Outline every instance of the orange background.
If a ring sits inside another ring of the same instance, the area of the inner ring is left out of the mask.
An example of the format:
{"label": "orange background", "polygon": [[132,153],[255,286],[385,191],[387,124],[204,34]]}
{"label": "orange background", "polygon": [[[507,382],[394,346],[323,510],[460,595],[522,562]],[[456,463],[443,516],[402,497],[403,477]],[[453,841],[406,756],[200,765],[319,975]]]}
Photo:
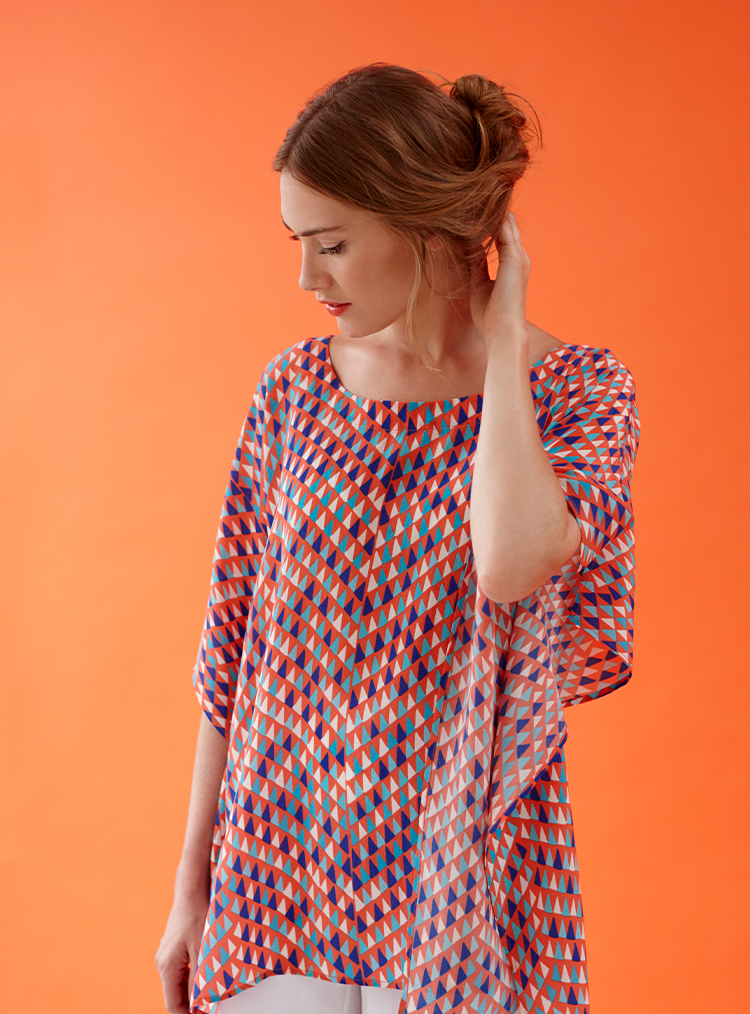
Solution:
{"label": "orange background", "polygon": [[2,807],[3,1011],[154,1014],[163,1008],[153,957],[166,917],[183,833],[198,712],[190,680],[206,600],[214,533],[235,441],[259,373],[271,355],[306,337],[336,330],[335,322],[296,286],[299,255],[281,225],[272,155],[311,91],[358,64],[380,59],[455,76],[477,70],[514,86],[541,111],[547,146],[516,203],[532,264],[531,318],[562,340],[611,347],[635,374],[643,429],[634,493],[639,525],[635,677],[627,689],[571,713],[568,754],[586,916],[593,1014],[731,1013],[747,1009],[747,798],[743,799],[747,708],[747,324],[747,13],[737,0],[455,3],[444,0],[251,3],[238,0],[5,0],[0,8],[0,231],[4,478],[3,743],[5,770]]}

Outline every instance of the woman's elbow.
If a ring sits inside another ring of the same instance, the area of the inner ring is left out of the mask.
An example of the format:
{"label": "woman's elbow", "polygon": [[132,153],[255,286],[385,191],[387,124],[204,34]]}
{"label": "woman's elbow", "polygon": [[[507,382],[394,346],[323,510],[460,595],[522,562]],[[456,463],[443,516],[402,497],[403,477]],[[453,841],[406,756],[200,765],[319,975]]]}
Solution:
{"label": "woman's elbow", "polygon": [[563,566],[577,551],[579,543],[575,539],[564,547],[563,551],[543,560],[531,561],[527,559],[517,567],[510,566],[489,568],[476,566],[476,580],[478,586],[487,598],[497,603],[508,603],[522,600],[541,588],[554,576],[559,574]]}
{"label": "woman's elbow", "polygon": [[478,587],[487,598],[496,603],[512,603],[526,598],[545,583],[545,579],[540,580],[532,579],[521,580],[512,576],[495,573],[483,573],[478,571],[476,577]]}
{"label": "woman's elbow", "polygon": [[545,547],[538,542],[531,548],[514,545],[497,552],[493,561],[475,559],[477,584],[487,598],[498,603],[508,603],[522,600],[547,583],[578,550],[581,540],[581,532],[575,517],[569,512],[565,532],[561,540],[556,540],[555,544]]}

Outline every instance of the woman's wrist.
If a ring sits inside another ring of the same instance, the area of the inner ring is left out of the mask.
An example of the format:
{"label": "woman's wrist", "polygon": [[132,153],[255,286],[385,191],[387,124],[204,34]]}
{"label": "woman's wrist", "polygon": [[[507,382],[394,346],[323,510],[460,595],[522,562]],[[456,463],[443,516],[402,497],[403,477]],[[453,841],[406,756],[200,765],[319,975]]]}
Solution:
{"label": "woman's wrist", "polygon": [[514,324],[500,329],[495,329],[484,336],[488,354],[488,358],[505,357],[517,357],[521,358],[528,355],[529,341],[528,331],[525,325]]}
{"label": "woman's wrist", "polygon": [[196,885],[190,886],[186,884],[179,887],[176,883],[173,902],[173,908],[177,910],[187,910],[200,909],[208,905],[210,898],[210,891],[207,881],[203,886]]}
{"label": "woman's wrist", "polygon": [[210,890],[210,855],[201,855],[189,854],[183,856],[178,866],[175,879],[175,897],[184,900],[201,900],[208,898]]}

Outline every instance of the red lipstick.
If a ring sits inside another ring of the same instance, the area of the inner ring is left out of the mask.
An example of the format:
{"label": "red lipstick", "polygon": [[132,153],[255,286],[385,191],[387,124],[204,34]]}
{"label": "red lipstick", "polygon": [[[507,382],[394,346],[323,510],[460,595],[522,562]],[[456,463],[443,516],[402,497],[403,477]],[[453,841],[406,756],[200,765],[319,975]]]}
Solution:
{"label": "red lipstick", "polygon": [[351,306],[351,303],[333,303],[326,301],[322,301],[328,312],[335,316],[338,316]]}

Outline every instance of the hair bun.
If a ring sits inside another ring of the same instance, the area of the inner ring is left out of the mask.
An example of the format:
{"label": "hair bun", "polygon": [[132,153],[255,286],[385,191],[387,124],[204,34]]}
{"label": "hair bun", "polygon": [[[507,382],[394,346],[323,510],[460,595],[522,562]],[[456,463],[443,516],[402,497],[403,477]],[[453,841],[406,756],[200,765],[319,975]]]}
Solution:
{"label": "hair bun", "polygon": [[502,86],[479,74],[469,74],[460,77],[452,84],[449,95],[471,114],[470,128],[473,134],[474,152],[474,170],[499,171],[504,179],[515,182],[522,176],[529,159],[528,141],[532,136],[541,137],[536,118],[531,109],[532,122]]}
{"label": "hair bun", "polygon": [[502,87],[482,76],[477,74],[469,74],[458,78],[453,84],[449,93],[451,97],[461,102],[472,111],[479,111],[483,104],[483,100],[489,92],[494,91],[504,94]]}

